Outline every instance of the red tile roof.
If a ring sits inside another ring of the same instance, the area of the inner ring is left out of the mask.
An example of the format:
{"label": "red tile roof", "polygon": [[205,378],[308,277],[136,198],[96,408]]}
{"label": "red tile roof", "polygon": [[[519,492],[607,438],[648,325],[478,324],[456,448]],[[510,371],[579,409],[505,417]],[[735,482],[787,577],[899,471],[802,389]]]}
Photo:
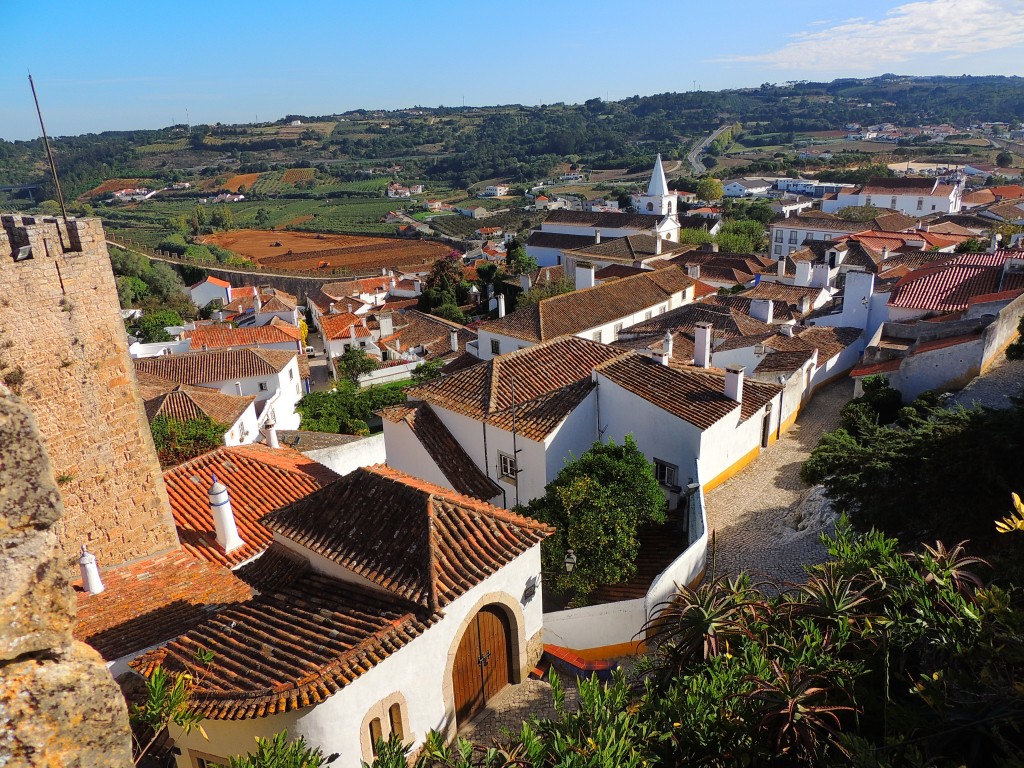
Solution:
{"label": "red tile roof", "polygon": [[[163,475],[182,547],[197,557],[226,566],[233,567],[259,554],[270,544],[273,535],[259,520],[269,513],[306,496],[339,477],[335,472],[290,448],[272,449],[261,444],[220,448],[165,471]],[[226,554],[217,544],[208,494],[213,474],[227,487],[239,535],[246,544]]]}
{"label": "red tile roof", "polygon": [[278,344],[291,343],[298,349],[302,336],[301,329],[283,321],[275,317],[271,323],[263,326],[237,328],[227,325],[207,326],[191,331],[185,331],[184,336],[190,339],[193,350],[254,346],[265,344]]}
{"label": "red tile roof", "polygon": [[890,297],[889,306],[942,312],[946,313],[967,309],[972,298],[999,292],[1007,252],[998,252],[991,254],[959,254],[948,259],[909,273],[899,280]]}
{"label": "red tile roof", "polygon": [[279,373],[297,356],[297,352],[243,348],[241,349],[201,351],[180,355],[167,355],[156,357],[134,359],[136,371],[151,374],[179,383],[196,385],[254,377],[266,377]]}
{"label": "red tile roof", "polygon": [[251,589],[225,568],[196,558],[181,548],[111,569],[100,569],[105,591],[95,595],[83,591],[76,581],[78,611],[74,636],[95,648],[108,662],[130,655],[187,631],[200,624],[227,604],[248,600],[251,596]]}
{"label": "red tile roof", "polygon": [[982,337],[982,333],[974,333],[930,340],[916,343],[913,348],[911,354],[917,354],[946,348],[976,341],[979,341]]}
{"label": "red tile roof", "polygon": [[143,382],[140,375],[140,392],[143,398],[148,419],[151,421],[161,415],[179,421],[188,421],[206,416],[218,423],[231,426],[240,418],[255,400],[255,396],[239,396],[223,394],[208,388],[183,385],[168,382],[164,385],[155,385]]}
{"label": "red tile roof", "polygon": [[301,500],[266,517],[263,521],[271,530],[328,559],[398,597],[431,611],[446,605],[546,538],[554,530],[542,523],[381,465],[361,468]]}
{"label": "red tile roof", "polygon": [[196,288],[204,284],[210,284],[222,287],[231,287],[229,282],[213,276],[208,276],[191,286],[191,288]]}
{"label": "red tile roof", "polygon": [[902,357],[897,359],[889,360],[877,363],[867,364],[860,364],[851,370],[850,376],[854,378],[896,371],[900,368],[902,361]]}
{"label": "red tile roof", "polygon": [[542,440],[579,404],[591,387],[592,370],[599,364],[624,354],[622,350],[592,341],[570,336],[514,351],[406,391],[408,396],[502,428],[509,426],[512,414],[512,391],[514,386],[517,426],[520,435],[533,440]]}
{"label": "red tile roof", "polygon": [[543,341],[566,335],[578,333],[668,301],[673,294],[684,292],[694,284],[680,268],[666,268],[642,273],[586,289],[544,299],[531,306],[519,309],[499,319],[481,324],[480,329],[525,340]]}

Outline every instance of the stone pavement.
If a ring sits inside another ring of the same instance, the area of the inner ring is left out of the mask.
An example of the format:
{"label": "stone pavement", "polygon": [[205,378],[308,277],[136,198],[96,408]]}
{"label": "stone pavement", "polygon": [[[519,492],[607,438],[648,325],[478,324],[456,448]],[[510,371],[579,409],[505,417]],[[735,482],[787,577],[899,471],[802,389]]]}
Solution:
{"label": "stone pavement", "polygon": [[[809,405],[805,406],[793,427],[742,471],[706,495],[709,530],[715,534],[714,566],[718,576],[746,570],[756,582],[766,577],[778,581],[804,581],[806,577],[802,565],[823,562],[826,553],[819,540],[820,532],[830,525],[831,515],[820,489],[813,491],[800,480],[799,469],[823,433],[838,426],[840,409],[853,395],[853,381],[845,377],[817,392]],[[712,566],[709,552],[708,574]]]}
{"label": "stone pavement", "polygon": [[1006,409],[1012,407],[1011,396],[1019,395],[1024,387],[1024,360],[1009,361],[1001,353],[998,360],[986,373],[974,379],[951,399],[951,404],[956,403],[969,408],[976,404],[995,409]]}
{"label": "stone pavement", "polygon": [[[554,718],[555,712],[550,686],[546,681],[528,679],[521,684],[508,686],[489,702],[483,711],[460,732],[460,736],[483,746],[492,746],[495,738],[503,742],[503,729],[516,733],[520,731],[524,721],[535,715],[539,718]],[[577,690],[573,680],[562,674],[561,679],[565,693],[566,707],[571,710],[576,708]]]}

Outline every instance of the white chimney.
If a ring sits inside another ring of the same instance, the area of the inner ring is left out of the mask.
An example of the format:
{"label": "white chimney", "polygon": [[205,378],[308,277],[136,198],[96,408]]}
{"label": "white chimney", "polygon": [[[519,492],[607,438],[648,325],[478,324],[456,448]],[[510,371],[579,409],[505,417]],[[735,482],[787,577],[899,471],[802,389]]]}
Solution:
{"label": "white chimney", "polygon": [[254,301],[254,312],[258,314],[262,309],[262,301],[258,287],[255,292]]}
{"label": "white chimney", "polygon": [[660,235],[655,235],[655,241],[656,239],[655,248],[655,255],[661,255],[662,251],[662,239]]}
{"label": "white chimney", "polygon": [[662,344],[662,351],[656,356],[661,364],[667,366],[669,365],[673,352],[673,339],[671,331],[666,330],[666,331]]}
{"label": "white chimney", "polygon": [[272,410],[263,426],[268,447],[275,449],[281,448],[280,447],[276,426]]}
{"label": "white chimney", "polygon": [[794,285],[804,287],[809,286],[811,282],[811,262],[802,260],[796,262],[796,272],[794,281]]}
{"label": "white chimney", "polygon": [[519,280],[520,290],[525,291],[530,290],[531,286],[531,278],[529,273],[523,273],[519,275]]}
{"label": "white chimney", "polygon": [[884,261],[888,259],[890,252],[888,246],[883,246],[881,253],[882,259]]}
{"label": "white chimney", "polygon": [[782,278],[786,277],[786,261],[784,256],[778,260],[777,265],[777,277]]}
{"label": "white chimney", "polygon": [[355,324],[350,324],[348,331],[348,335],[352,342],[352,346],[354,346],[356,337]]}
{"label": "white chimney", "polygon": [[458,352],[459,348],[458,333],[454,328],[450,333],[450,344],[452,352]]}
{"label": "white chimney", "polygon": [[379,312],[377,316],[380,328],[380,335],[382,338],[391,336],[394,332],[393,315],[390,311]]}
{"label": "white chimney", "polygon": [[1002,235],[998,233],[992,236],[989,247],[988,252],[990,253],[994,253],[999,250],[1001,245]]}
{"label": "white chimney", "polygon": [[227,488],[213,474],[213,483],[209,490],[209,498],[211,510],[213,517],[217,544],[227,553],[244,546],[244,542],[238,534]]}
{"label": "white chimney", "polygon": [[413,281],[414,290],[417,295],[421,293],[421,289],[422,285],[420,278],[415,278]]}
{"label": "white chimney", "polygon": [[242,396],[242,387],[240,381],[236,381],[235,383],[236,393],[238,396]]}
{"label": "white chimney", "polygon": [[790,324],[784,324],[779,326],[778,330],[784,335],[788,337],[793,337],[795,334],[795,329],[794,325]]}
{"label": "white chimney", "polygon": [[744,371],[743,367],[727,367],[726,371],[724,392],[727,397],[739,403],[742,403]]}
{"label": "white chimney", "polygon": [[336,313],[335,303],[331,302],[329,305],[329,313],[332,314]]}
{"label": "white chimney", "polygon": [[498,292],[497,297],[497,305],[498,317],[500,318],[504,317],[506,313],[505,298],[504,294]]}
{"label": "white chimney", "polygon": [[391,277],[390,282],[390,289],[393,290],[396,288],[396,281],[394,277]]}
{"label": "white chimney", "polygon": [[79,562],[81,574],[83,589],[90,594],[98,594],[104,591],[105,588],[101,579],[97,563],[97,559],[94,554],[88,552],[86,545],[82,545],[81,550],[81,556]]}
{"label": "white chimney", "polygon": [[223,322],[225,316],[223,310],[219,310],[215,313],[216,319],[219,322]]}
{"label": "white chimney", "polygon": [[575,266],[575,286],[576,290],[581,290],[594,287],[595,283],[595,269],[593,264],[588,262],[578,262]]}
{"label": "white chimney", "polygon": [[711,354],[712,324],[705,322],[695,323],[695,332],[694,330],[695,344],[694,361],[696,366],[703,368],[709,368],[711,364]]}
{"label": "white chimney", "polygon": [[700,264],[689,264],[685,267],[687,276],[695,280],[700,279],[701,269]]}
{"label": "white chimney", "polygon": [[752,299],[749,308],[750,316],[767,324],[771,324],[773,319],[773,304],[772,300],[758,299]]}
{"label": "white chimney", "polygon": [[595,229],[595,244],[600,244],[601,242],[601,230],[599,229]]}

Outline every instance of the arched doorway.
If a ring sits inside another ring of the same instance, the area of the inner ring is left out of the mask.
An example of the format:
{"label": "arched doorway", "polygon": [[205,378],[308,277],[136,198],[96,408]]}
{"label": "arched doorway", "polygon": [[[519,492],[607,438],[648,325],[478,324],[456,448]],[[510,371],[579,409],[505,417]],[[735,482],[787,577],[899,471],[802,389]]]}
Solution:
{"label": "arched doorway", "polygon": [[452,673],[457,726],[461,726],[473,717],[499,692],[511,681],[511,635],[509,621],[503,610],[495,606],[484,606],[470,621],[456,652]]}

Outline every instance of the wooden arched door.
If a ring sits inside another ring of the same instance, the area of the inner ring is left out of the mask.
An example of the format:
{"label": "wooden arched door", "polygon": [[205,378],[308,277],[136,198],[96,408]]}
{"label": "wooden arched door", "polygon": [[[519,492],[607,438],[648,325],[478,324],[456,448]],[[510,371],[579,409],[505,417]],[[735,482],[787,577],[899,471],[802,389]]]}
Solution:
{"label": "wooden arched door", "polygon": [[470,622],[456,652],[452,673],[457,726],[461,726],[475,715],[499,692],[511,681],[511,636],[508,618],[501,609],[487,606],[479,611]]}

